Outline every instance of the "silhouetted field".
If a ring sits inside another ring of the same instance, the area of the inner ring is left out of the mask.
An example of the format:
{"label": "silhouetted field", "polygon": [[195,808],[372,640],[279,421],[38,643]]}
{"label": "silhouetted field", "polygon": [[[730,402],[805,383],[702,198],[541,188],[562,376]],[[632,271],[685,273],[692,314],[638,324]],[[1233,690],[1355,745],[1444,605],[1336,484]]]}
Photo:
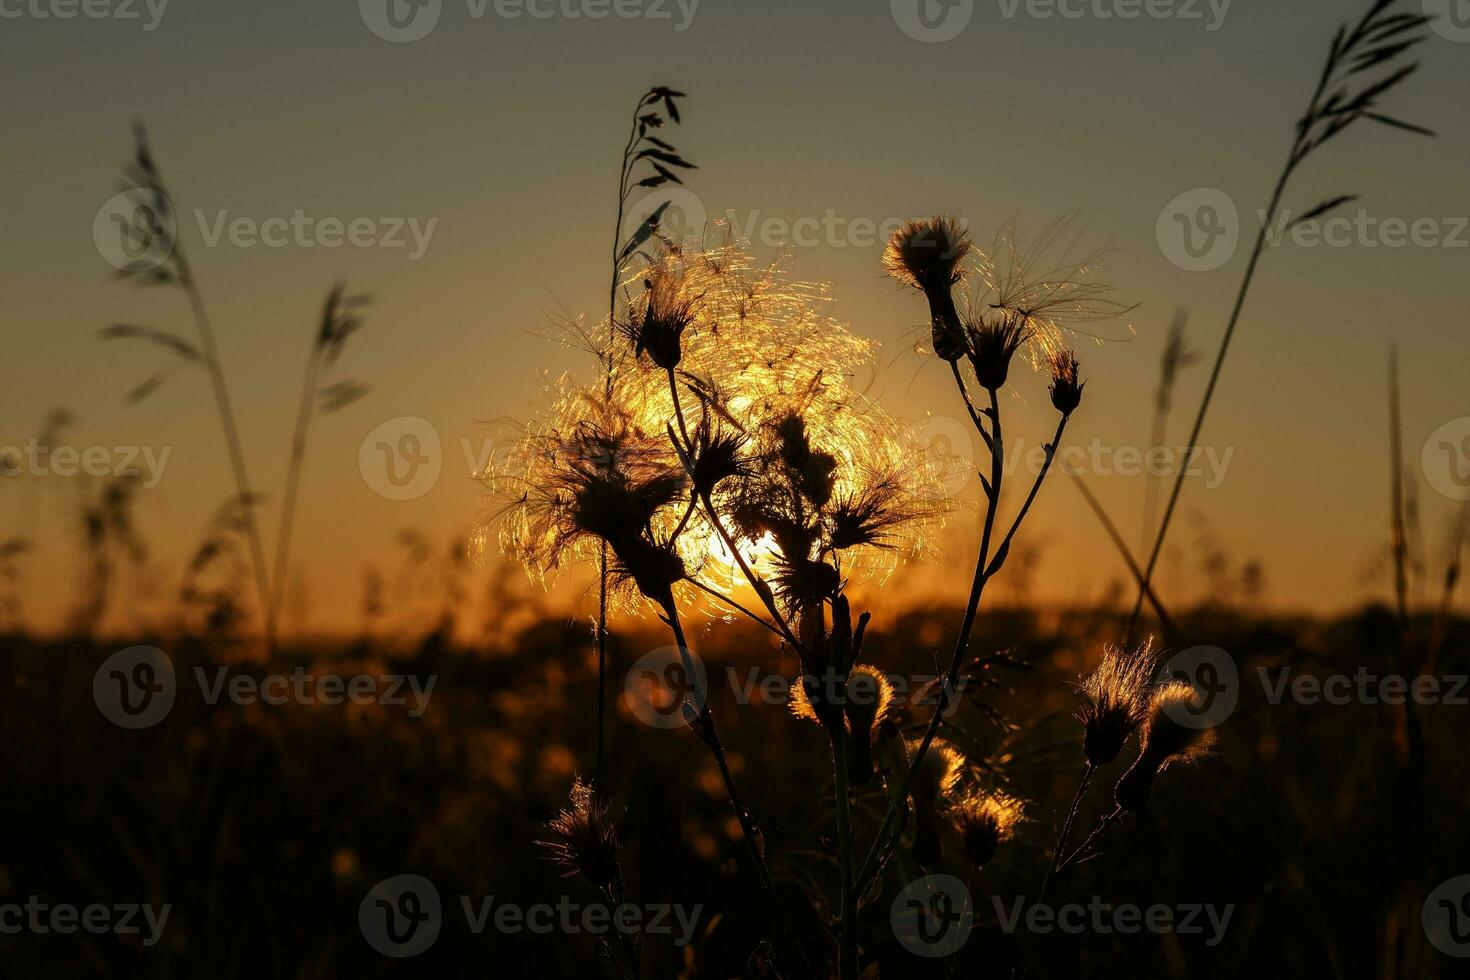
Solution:
{"label": "silhouetted field", "polygon": [[[93,698],[94,673],[118,647],[7,638],[3,643],[4,833],[0,903],[145,903],[172,908],[154,946],[139,935],[0,934],[5,975],[189,977],[593,976],[599,949],[590,935],[469,927],[460,904],[595,902],[582,878],[563,878],[537,845],[594,743],[596,663],[585,623],[539,620],[509,648],[475,652],[444,648],[398,658],[359,649],[288,650],[271,666],[222,664],[208,645],[162,646],[176,668],[177,697],[166,719],[132,731],[107,720]],[[1036,976],[1112,977],[1375,976],[1395,922],[1414,930],[1393,940],[1422,950],[1413,977],[1455,976],[1455,962],[1426,946],[1417,919],[1393,915],[1397,895],[1420,895],[1470,867],[1470,846],[1458,826],[1466,807],[1465,706],[1418,706],[1423,773],[1402,760],[1395,709],[1384,705],[1271,703],[1258,671],[1292,666],[1295,674],[1396,673],[1394,616],[1372,608],[1340,621],[1257,620],[1218,611],[1182,616],[1172,649],[1205,642],[1228,650],[1239,669],[1240,704],[1222,725],[1215,757],[1161,780],[1142,823],[1124,822],[1095,857],[1053,885],[1050,902],[1230,907],[1218,936],[1201,913],[1202,932],[1006,932],[1001,925],[1017,899],[1034,890],[1081,764],[1072,684],[1120,623],[1108,613],[1001,611],[981,616],[973,649],[1015,660],[977,676],[945,732],[973,762],[997,767],[1032,819],[983,871],[971,872],[950,841],[938,868],[971,883],[975,932],[954,959],[918,959],[894,940],[888,906],[906,882],[923,874],[901,850],[862,913],[863,949],[876,954],[882,977],[1009,976],[1017,963]],[[802,975],[799,954],[776,928],[758,885],[740,869],[744,848],[712,761],[688,729],[646,726],[621,701],[609,731],[607,785],[617,820],[629,900],[699,908],[688,945],[652,931],[641,942],[645,977],[761,975],[760,944],[768,940],[788,975]],[[820,728],[795,724],[782,704],[733,703],[748,669],[790,677],[795,669],[757,629],[723,624],[691,642],[705,661],[732,768],[740,779],[796,933],[819,974],[829,947],[819,940],[829,908],[814,908],[807,879],[831,871],[830,760]],[[194,670],[212,682],[219,666],[246,673],[404,674],[436,683],[421,717],[406,706],[205,703]],[[358,909],[377,881],[408,872],[431,879],[443,902],[442,928],[432,948],[410,959],[387,960],[366,943]],[[934,674],[959,612],[934,608],[874,626],[868,659],[896,675]],[[610,687],[620,691],[629,665],[664,639],[614,630]],[[1440,675],[1464,674],[1468,623],[1453,622]],[[1077,823],[1090,828],[1111,800],[1093,792]],[[881,817],[871,797],[857,809],[859,832]],[[1108,787],[1127,765],[1121,761],[1097,777]]]}

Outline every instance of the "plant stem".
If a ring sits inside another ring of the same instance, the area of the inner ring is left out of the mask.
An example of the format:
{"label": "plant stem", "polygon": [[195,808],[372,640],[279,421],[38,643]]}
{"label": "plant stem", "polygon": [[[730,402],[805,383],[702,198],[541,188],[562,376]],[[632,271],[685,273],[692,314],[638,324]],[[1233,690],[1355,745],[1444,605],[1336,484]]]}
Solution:
{"label": "plant stem", "polygon": [[839,975],[842,980],[857,980],[860,970],[858,947],[857,897],[853,880],[853,837],[846,743],[842,730],[829,730],[832,748],[840,883],[840,932]]}
{"label": "plant stem", "polygon": [[1134,557],[1116,527],[1080,476],[1075,473],[1068,471],[1074,485],[1083,496],[1124,560],[1133,576],[1135,581],[1144,591],[1165,633],[1173,635],[1176,631],[1173,623],[1151,585],[1145,578]]}
{"label": "plant stem", "polygon": [[[800,643],[776,604],[769,586],[755,574],[740,551],[733,537],[725,527],[708,492],[701,492],[699,498],[713,527],[734,558],[737,565],[768,611],[783,637],[795,651],[804,671],[807,670],[807,662]],[[668,367],[666,373],[679,435],[672,439],[685,466],[692,478],[693,452],[681,404],[674,368]]]}
{"label": "plant stem", "polygon": [[1085,766],[1068,813],[1057,839],[1049,865],[1039,890],[1036,902],[1039,905],[1043,903],[1048,886],[1055,875],[1066,843],[1086,792],[1095,771],[1093,764],[1089,761]]}
{"label": "plant stem", "polygon": [[227,386],[203,298],[182,250],[176,243],[174,257],[180,281],[188,297],[200,341],[204,362],[210,378],[230,460],[237,494],[241,501],[254,574],[262,623],[268,615],[269,601],[265,556],[255,510],[255,498],[247,473],[245,459]]}
{"label": "plant stem", "polygon": [[693,578],[689,578],[685,581],[752,620],[784,641],[785,637],[780,629],[751,610],[725,594]]}
{"label": "plant stem", "polygon": [[276,542],[274,568],[271,579],[271,595],[266,617],[266,641],[268,650],[275,650],[280,607],[285,587],[300,475],[305,454],[306,440],[315,398],[322,345],[314,340],[308,358],[300,394],[297,417],[295,422],[287,480]]}
{"label": "plant stem", "polygon": [[[936,735],[948,702],[949,692],[954,689],[973,628],[987,578],[985,573],[1004,473],[1003,464],[1003,441],[997,393],[990,390],[991,443],[991,477],[987,491],[987,505],[977,563],[965,611],[944,684],[939,687],[935,709],[919,746],[906,771],[899,793],[892,797],[883,822],[869,849],[857,877],[857,887],[860,892],[881,866],[877,856],[888,846],[887,838],[893,831],[899,805],[907,806],[908,794],[925,754]],[[963,386],[956,372],[956,380]]]}
{"label": "plant stem", "polygon": [[775,904],[787,935],[797,947],[805,961],[805,954],[795,936],[795,931],[781,903],[760,844],[758,831],[740,797],[710,708],[708,690],[699,685],[676,605],[671,595],[662,602],[666,622],[672,630],[687,677],[691,685],[696,685],[694,693],[699,703],[697,711],[698,723],[697,734],[710,750],[717,764],[728,798],[741,828],[743,838],[755,867],[762,886]]}
{"label": "plant stem", "polygon": [[[595,784],[600,792],[604,791],[607,643],[608,545],[604,540],[600,547],[599,563],[598,616],[596,627],[598,674],[596,723]],[[612,269],[609,293],[608,343],[601,356],[605,368],[604,385],[604,400],[610,404],[612,397],[613,365],[613,345],[615,341],[617,292],[622,264],[620,253],[624,212],[628,191],[629,158],[637,134],[637,108],[631,130],[622,155],[617,212],[612,249]],[[646,97],[639,100],[638,107],[642,107]]]}
{"label": "plant stem", "polygon": [[1123,809],[1119,806],[1101,820],[1099,824],[1077,849],[1070,856],[1063,860],[1057,868],[1056,874],[1060,875],[1074,866],[1101,837],[1114,825],[1122,820],[1124,813]]}
{"label": "plant stem", "polygon": [[[1193,454],[1218,382],[1224,362],[1277,213],[1287,184],[1301,158],[1301,139],[1299,135],[1287,164],[1279,176],[1236,297],[1228,323],[1213,365],[1204,395],[1192,426],[1187,453]],[[1125,646],[1130,642],[1140,616],[1145,597],[1163,547],[1189,467],[1180,467],[1177,474],[1144,571],[1141,585],[1124,638]]]}

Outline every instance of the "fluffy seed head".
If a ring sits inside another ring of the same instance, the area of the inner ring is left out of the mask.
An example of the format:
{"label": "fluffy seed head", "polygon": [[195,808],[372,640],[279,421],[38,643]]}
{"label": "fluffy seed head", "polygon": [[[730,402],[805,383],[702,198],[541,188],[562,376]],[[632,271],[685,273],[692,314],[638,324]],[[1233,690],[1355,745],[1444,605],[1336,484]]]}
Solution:
{"label": "fluffy seed head", "polygon": [[1212,729],[1191,727],[1179,723],[1176,718],[1185,716],[1194,702],[1194,688],[1186,682],[1174,681],[1157,687],[1142,732],[1142,747],[1139,757],[1115,787],[1115,800],[1121,808],[1134,812],[1141,812],[1146,809],[1153,785],[1158,775],[1173,764],[1195,761],[1207,755],[1215,744],[1216,736]]}
{"label": "fluffy seed head", "polygon": [[1193,686],[1183,681],[1171,681],[1156,687],[1148,715],[1142,730],[1142,755],[1157,759],[1159,771],[1174,763],[1186,763],[1195,761],[1207,754],[1216,742],[1214,729],[1193,727],[1179,723],[1176,718],[1187,716],[1195,701],[1196,694]]}
{"label": "fluffy seed head", "polygon": [[985,867],[993,858],[997,847],[1013,837],[1017,826],[1023,818],[1024,808],[1020,801],[1004,793],[994,792],[973,795],[948,811],[950,818],[961,839],[966,857],[977,868]]}
{"label": "fluffy seed head", "polygon": [[975,320],[966,327],[969,340],[969,357],[979,383],[987,390],[996,391],[1005,384],[1011,362],[1016,352],[1031,335],[1025,318],[1010,311],[1003,311],[996,315]]}
{"label": "fluffy seed head", "polygon": [[1080,693],[1083,703],[1078,716],[1084,728],[1084,755],[1093,766],[1107,765],[1116,759],[1128,737],[1144,723],[1148,716],[1152,700],[1153,679],[1157,663],[1150,641],[1133,651],[1110,645],[1105,648],[1099,666],[1081,681]]}
{"label": "fluffy seed head", "polygon": [[[963,755],[947,742],[936,738],[930,745],[914,778],[912,794],[918,800],[932,802],[952,790],[958,783],[962,771]],[[909,744],[910,755],[917,751],[920,742],[916,740]]]}
{"label": "fluffy seed head", "polygon": [[580,873],[596,886],[607,887],[618,878],[619,870],[617,858],[618,846],[615,822],[609,818],[607,802],[598,799],[592,787],[577,778],[571,790],[569,805],[548,823],[547,828],[559,836],[562,840],[538,842],[548,850],[551,862],[561,868],[565,878]]}
{"label": "fluffy seed head", "polygon": [[891,235],[883,256],[883,264],[886,272],[904,284],[926,291],[934,285],[948,289],[962,279],[962,263],[973,247],[968,232],[953,217],[937,216],[932,218],[907,221]]}
{"label": "fluffy seed head", "polygon": [[952,217],[908,221],[892,235],[885,249],[883,261],[885,270],[897,280],[924,293],[931,311],[931,339],[935,354],[945,361],[955,361],[967,352],[966,336],[953,299],[953,287],[963,279],[963,264],[972,247],[967,231]]}
{"label": "fluffy seed head", "polygon": [[641,358],[645,353],[659,368],[672,369],[682,361],[682,338],[685,331],[695,320],[698,300],[682,289],[680,279],[663,266],[653,266],[644,281],[645,291],[640,306],[631,311],[631,319],[623,331],[633,343],[636,357]]}

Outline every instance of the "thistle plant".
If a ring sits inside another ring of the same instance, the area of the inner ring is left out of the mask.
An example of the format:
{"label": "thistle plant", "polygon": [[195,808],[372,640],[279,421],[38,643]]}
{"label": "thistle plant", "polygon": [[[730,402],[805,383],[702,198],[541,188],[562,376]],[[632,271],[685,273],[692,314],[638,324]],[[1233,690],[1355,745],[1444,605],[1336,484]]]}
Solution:
{"label": "thistle plant", "polygon": [[[977,252],[955,219],[939,217],[908,222],[893,235],[884,254],[884,267],[896,280],[923,293],[930,309],[933,354],[947,363],[958,394],[990,457],[990,475],[980,473],[984,507],[978,557],[955,647],[937,694],[937,705],[899,780],[900,791],[891,795],[887,812],[859,870],[859,891],[879,874],[897,845],[908,815],[905,803],[925,766],[965,661],[985,587],[1003,568],[1013,541],[1047,477],[1069,420],[1080,406],[1086,384],[1077,357],[1065,343],[1076,324],[1125,316],[1130,308],[1110,298],[1111,287],[1093,276],[1103,252],[1093,252],[1080,259],[1068,258],[1069,248],[1059,258],[1055,247],[1070,222],[1065,219],[1048,228],[1035,244],[1023,247],[1012,230],[1002,231],[990,253]],[[1034,365],[1044,366],[1051,376],[1050,399],[1059,419],[1035,480],[1004,532],[999,517],[1005,472],[1000,391],[1012,381],[1012,361],[1021,353]],[[968,295],[967,312],[961,316],[952,294],[973,276],[980,286]],[[926,817],[916,805],[917,834]],[[974,257],[972,269],[963,260]]]}
{"label": "thistle plant", "polygon": [[[924,552],[948,505],[942,481],[948,463],[903,437],[900,423],[852,387],[849,378],[874,360],[874,348],[831,317],[825,289],[790,281],[778,266],[757,266],[746,249],[733,241],[702,250],[654,236],[648,263],[627,275],[631,303],[615,324],[625,352],[615,372],[590,386],[563,377],[547,387],[547,411],[524,426],[502,465],[484,477],[500,504],[495,511],[500,545],[544,581],[579,563],[598,567],[607,548],[607,604],[616,611],[650,608],[670,630],[694,680],[684,621],[710,603],[760,624],[797,658],[796,711],[825,729],[832,755],[836,835],[840,851],[835,921],[845,975],[856,975],[858,930],[851,798],[855,789],[873,781],[875,740],[890,716],[894,695],[879,668],[861,659],[869,615],[854,611],[845,590],[853,580],[882,579],[902,561]],[[709,691],[688,691],[684,717],[716,760],[763,890],[776,894],[758,828],[731,776]]]}

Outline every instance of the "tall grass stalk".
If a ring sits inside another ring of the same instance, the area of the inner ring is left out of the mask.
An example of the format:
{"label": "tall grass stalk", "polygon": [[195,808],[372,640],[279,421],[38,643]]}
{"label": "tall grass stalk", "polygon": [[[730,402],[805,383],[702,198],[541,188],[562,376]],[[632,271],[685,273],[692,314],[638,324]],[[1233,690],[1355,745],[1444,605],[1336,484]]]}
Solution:
{"label": "tall grass stalk", "polygon": [[[1377,111],[1378,99],[1392,91],[1418,69],[1418,62],[1401,65],[1403,53],[1424,40],[1427,18],[1421,13],[1390,13],[1403,0],[1375,0],[1365,15],[1350,29],[1345,23],[1333,39],[1326,63],[1304,116],[1299,120],[1289,154],[1275,184],[1239,288],[1187,443],[1191,454],[1196,447],[1248,295],[1292,177],[1313,152],[1362,119],[1417,134],[1434,135],[1431,131]],[[1151,583],[1183,486],[1187,468],[1182,466],[1174,481],[1145,569],[1123,642],[1129,643],[1143,609],[1147,583]],[[1292,226],[1315,219],[1358,198],[1354,195],[1336,195],[1292,221]],[[1355,76],[1383,67],[1389,73],[1364,84]]]}

